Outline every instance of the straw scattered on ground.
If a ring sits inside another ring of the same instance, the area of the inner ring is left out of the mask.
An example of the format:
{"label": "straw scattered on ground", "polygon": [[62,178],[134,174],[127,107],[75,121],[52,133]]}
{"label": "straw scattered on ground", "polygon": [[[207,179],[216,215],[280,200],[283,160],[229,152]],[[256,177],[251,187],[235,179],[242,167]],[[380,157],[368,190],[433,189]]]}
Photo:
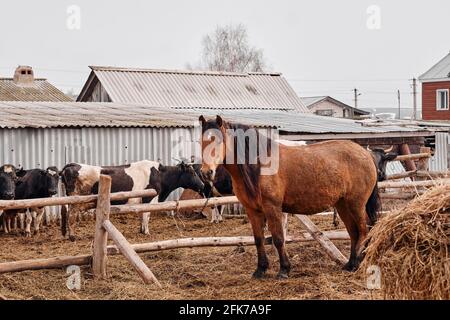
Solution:
{"label": "straw scattered on ground", "polygon": [[[9,299],[367,299],[380,298],[379,294],[366,288],[364,279],[353,273],[342,271],[323,251],[315,242],[289,244],[287,248],[292,262],[292,271],[289,279],[281,281],[275,278],[279,267],[277,255],[271,246],[267,247],[271,264],[267,277],[261,280],[252,279],[251,274],[256,266],[256,249],[252,246],[243,248],[233,247],[180,249],[146,253],[140,255],[162,283],[162,291],[153,285],[145,285],[123,256],[111,256],[108,260],[108,279],[103,281],[94,281],[88,267],[82,267],[82,283],[80,291],[71,291],[65,286],[69,276],[64,269],[30,271],[0,275],[0,293]],[[212,224],[205,219],[199,220],[173,218],[162,214],[152,214],[150,224],[151,235],[147,236],[137,233],[139,226],[139,218],[132,215],[111,218],[112,221],[131,243],[138,243],[185,237],[252,235],[251,226],[242,219],[228,219],[218,224]],[[94,220],[82,221],[77,230],[79,239],[74,242],[63,240],[56,225],[45,227],[41,235],[29,239],[18,236],[0,234],[0,262],[65,255],[85,254],[90,252],[94,233]],[[316,216],[312,219],[324,230],[333,230],[332,216]],[[294,236],[303,231],[295,217],[289,217],[289,234]],[[346,256],[349,252],[349,241],[334,241]],[[343,228],[342,221],[339,228]]]}

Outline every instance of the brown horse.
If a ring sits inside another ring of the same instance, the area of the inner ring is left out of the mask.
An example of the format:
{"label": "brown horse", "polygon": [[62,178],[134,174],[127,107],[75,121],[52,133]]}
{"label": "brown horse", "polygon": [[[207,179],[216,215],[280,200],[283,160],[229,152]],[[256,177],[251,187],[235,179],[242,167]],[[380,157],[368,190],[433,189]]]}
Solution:
{"label": "brown horse", "polygon": [[[376,222],[379,203],[377,184],[377,170],[371,154],[359,145],[350,141],[328,141],[305,146],[286,146],[269,139],[266,146],[268,154],[278,163],[278,170],[272,174],[261,174],[266,163],[261,162],[261,155],[251,151],[252,145],[249,135],[239,142],[236,134],[239,130],[246,133],[253,128],[238,124],[227,123],[219,116],[214,120],[206,120],[202,115],[199,119],[202,125],[202,171],[207,176],[214,177],[216,167],[222,163],[231,176],[234,192],[245,208],[253,230],[258,256],[258,264],[253,276],[259,278],[264,275],[269,265],[264,246],[264,227],[267,222],[275,246],[279,254],[280,266],[278,278],[287,278],[290,270],[290,263],[285,248],[285,241],[282,223],[284,212],[309,215],[318,213],[330,207],[336,207],[340,216],[344,223],[351,238],[351,251],[350,258],[344,269],[353,271],[357,269],[361,260],[368,228]],[[238,150],[245,151],[245,161],[239,161]],[[259,145],[261,139],[259,135],[256,141]],[[241,146],[243,140],[246,146]]]}

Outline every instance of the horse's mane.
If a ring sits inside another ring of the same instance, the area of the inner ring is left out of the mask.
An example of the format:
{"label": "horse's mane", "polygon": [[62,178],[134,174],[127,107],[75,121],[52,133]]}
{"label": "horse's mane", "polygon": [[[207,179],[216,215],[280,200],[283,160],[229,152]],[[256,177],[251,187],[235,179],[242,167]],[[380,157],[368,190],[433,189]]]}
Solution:
{"label": "horse's mane", "polygon": [[[249,196],[258,199],[260,198],[260,190],[259,185],[261,169],[261,165],[259,157],[259,150],[256,155],[256,159],[250,159],[251,154],[250,153],[249,139],[246,135],[245,140],[245,159],[244,164],[237,164],[238,171],[242,177],[244,183],[244,187]],[[237,130],[241,129],[245,132],[249,129],[254,129],[254,128],[243,124],[237,123],[232,123],[224,122],[225,129],[230,129]],[[271,141],[269,137],[267,137],[267,151],[270,155],[271,149]],[[234,136],[234,153],[236,158],[237,152],[237,136]],[[257,135],[257,143],[259,148],[259,135]]]}

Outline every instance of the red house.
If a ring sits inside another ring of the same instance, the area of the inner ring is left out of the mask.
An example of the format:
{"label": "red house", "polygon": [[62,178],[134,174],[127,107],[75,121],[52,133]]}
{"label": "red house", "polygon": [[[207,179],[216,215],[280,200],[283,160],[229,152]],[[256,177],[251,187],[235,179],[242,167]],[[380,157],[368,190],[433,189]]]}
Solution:
{"label": "red house", "polygon": [[422,84],[422,118],[425,120],[450,120],[450,109],[449,111],[450,101],[450,53],[421,76],[419,78]]}

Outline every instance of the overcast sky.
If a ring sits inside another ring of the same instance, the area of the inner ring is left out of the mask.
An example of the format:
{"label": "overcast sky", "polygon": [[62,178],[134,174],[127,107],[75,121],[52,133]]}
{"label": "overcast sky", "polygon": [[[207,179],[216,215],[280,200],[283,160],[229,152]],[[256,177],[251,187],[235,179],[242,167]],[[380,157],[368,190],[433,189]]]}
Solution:
{"label": "overcast sky", "polygon": [[[89,74],[88,65],[105,65],[150,68],[183,69],[188,62],[196,62],[199,58],[202,35],[211,31],[218,25],[243,23],[247,27],[252,45],[263,49],[272,71],[281,72],[300,96],[329,95],[353,105],[353,87],[361,91],[359,107],[395,107],[397,103],[397,89],[401,90],[403,106],[412,106],[410,79],[423,73],[450,51],[450,0],[409,1],[403,0],[316,0],[312,1],[262,0],[176,0],[140,1],[136,0],[118,1],[51,0],[27,1],[15,0],[0,2],[0,77],[10,77],[18,64],[33,65],[37,77],[45,77],[64,92],[72,88],[78,93]],[[80,29],[69,29],[66,24],[69,17],[67,10],[73,4],[80,8]],[[373,5],[380,9],[380,24],[374,11],[366,12]]]}

